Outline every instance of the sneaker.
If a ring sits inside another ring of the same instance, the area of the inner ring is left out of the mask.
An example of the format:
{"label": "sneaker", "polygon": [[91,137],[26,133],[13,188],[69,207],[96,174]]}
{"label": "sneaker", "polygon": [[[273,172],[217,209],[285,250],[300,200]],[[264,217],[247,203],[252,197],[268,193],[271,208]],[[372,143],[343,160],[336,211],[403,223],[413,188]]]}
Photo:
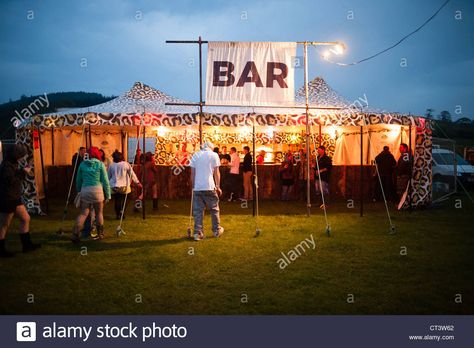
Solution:
{"label": "sneaker", "polygon": [[194,234],[194,240],[197,241],[204,239],[204,235],[201,231],[200,233]]}
{"label": "sneaker", "polygon": [[76,244],[80,243],[80,237],[76,234],[74,234],[70,239],[72,243]]}
{"label": "sneaker", "polygon": [[228,201],[228,202],[232,202],[233,200],[233,193],[231,193],[229,198]]}
{"label": "sneaker", "polygon": [[214,232],[214,237],[218,238],[219,237],[224,233],[224,228],[221,226],[219,226],[218,231]]}
{"label": "sneaker", "polygon": [[328,205],[322,204],[320,205],[320,209],[324,209],[328,207],[326,206]]}

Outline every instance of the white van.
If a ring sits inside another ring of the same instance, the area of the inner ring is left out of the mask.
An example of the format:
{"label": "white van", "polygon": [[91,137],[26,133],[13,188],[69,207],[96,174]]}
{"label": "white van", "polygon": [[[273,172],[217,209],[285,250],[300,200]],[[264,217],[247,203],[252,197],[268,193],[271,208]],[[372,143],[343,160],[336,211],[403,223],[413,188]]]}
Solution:
{"label": "white van", "polygon": [[457,177],[461,182],[463,184],[467,184],[471,185],[474,184],[474,166],[469,163],[459,155],[448,149],[444,149],[440,148],[435,145],[432,150],[433,158],[433,165],[432,169],[433,173],[433,182],[446,182],[454,185],[454,173],[456,170]]}

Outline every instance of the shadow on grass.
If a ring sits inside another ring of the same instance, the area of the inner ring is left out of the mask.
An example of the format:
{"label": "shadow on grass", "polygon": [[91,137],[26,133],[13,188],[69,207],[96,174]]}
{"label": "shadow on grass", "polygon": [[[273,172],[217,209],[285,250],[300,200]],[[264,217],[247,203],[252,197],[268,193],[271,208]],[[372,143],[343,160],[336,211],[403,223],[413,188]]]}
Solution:
{"label": "shadow on grass", "polygon": [[54,247],[68,251],[75,252],[80,251],[82,247],[87,247],[88,250],[97,252],[121,249],[135,248],[156,247],[168,245],[173,245],[192,241],[184,236],[179,238],[155,240],[127,240],[110,242],[106,239],[102,241],[86,240],[82,240],[79,244],[74,244],[68,240],[61,238],[61,243],[49,244],[49,246]]}

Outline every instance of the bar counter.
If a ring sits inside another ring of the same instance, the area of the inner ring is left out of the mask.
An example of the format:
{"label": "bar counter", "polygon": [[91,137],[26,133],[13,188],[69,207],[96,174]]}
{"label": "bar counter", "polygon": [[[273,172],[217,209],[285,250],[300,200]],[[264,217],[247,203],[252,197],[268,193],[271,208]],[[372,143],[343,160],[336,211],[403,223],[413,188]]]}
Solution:
{"label": "bar counter", "polygon": [[[158,185],[159,199],[190,199],[190,167],[157,166],[156,178]],[[331,173],[330,188],[332,198],[344,199],[358,201],[360,197],[360,166],[333,166]],[[281,185],[278,164],[257,165],[259,193],[259,199],[280,199]],[[66,199],[73,170],[72,166],[48,166],[47,171],[47,186],[49,197]],[[364,200],[371,199],[376,181],[374,166],[363,166],[363,186]],[[305,199],[306,181],[295,180],[291,199]],[[225,198],[228,191],[228,179],[229,167],[220,166],[221,184]],[[313,181],[311,185],[313,201],[315,196]],[[242,187],[242,174],[240,174],[240,187]]]}

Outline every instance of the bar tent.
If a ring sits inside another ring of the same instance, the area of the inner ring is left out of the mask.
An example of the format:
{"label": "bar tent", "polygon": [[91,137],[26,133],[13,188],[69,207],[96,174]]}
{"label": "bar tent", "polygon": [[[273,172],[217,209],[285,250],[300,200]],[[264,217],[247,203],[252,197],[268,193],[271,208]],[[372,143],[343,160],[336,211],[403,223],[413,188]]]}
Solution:
{"label": "bar tent", "polygon": [[[60,112],[36,115],[16,125],[16,142],[26,144],[28,149],[26,160],[33,168],[32,173],[24,182],[23,191],[23,199],[30,213],[37,214],[43,213],[39,200],[46,197],[45,187],[48,180],[44,169],[50,166],[59,166],[70,165],[73,154],[77,152],[79,147],[93,145],[103,149],[108,156],[117,148],[127,155],[128,136],[137,136],[138,128],[142,125],[147,136],[156,136],[154,129],[158,126],[168,126],[183,129],[196,124],[195,116],[192,112],[195,108],[164,105],[169,102],[185,102],[140,82],[136,82],[131,89],[122,95],[107,102],[86,108],[78,108],[66,110]],[[153,153],[156,149],[150,149]]]}
{"label": "bar tent", "polygon": [[[42,172],[46,166],[70,164],[71,157],[80,145],[81,131],[85,130],[91,143],[112,152],[117,148],[127,153],[128,136],[134,136],[142,121],[147,135],[156,137],[155,160],[158,165],[174,165],[174,155],[169,152],[184,143],[190,145],[189,152],[197,151],[199,143],[199,118],[198,107],[190,106],[164,105],[168,103],[187,103],[137,81],[129,92],[108,102],[91,107],[35,116],[17,127],[16,141],[29,145],[28,160],[35,168],[34,173],[25,183],[24,198],[31,213],[41,213],[39,199],[44,197]],[[349,102],[328,86],[322,78],[316,78],[309,83],[311,143],[312,150],[321,143],[326,147],[336,166],[361,165],[369,167],[384,145],[388,145],[397,159],[398,145],[402,142],[412,145],[414,156],[413,177],[403,206],[421,207],[431,203],[431,125],[424,118],[383,112]],[[250,145],[253,139],[260,146],[271,144],[301,144],[305,142],[304,130],[306,119],[304,104],[304,89],[300,87],[295,96],[295,108],[273,108],[240,106],[228,107],[204,106],[202,116],[203,140],[210,140],[217,144],[245,143]],[[34,139],[39,136],[43,145],[41,152]],[[87,127],[82,123],[87,121]]]}

